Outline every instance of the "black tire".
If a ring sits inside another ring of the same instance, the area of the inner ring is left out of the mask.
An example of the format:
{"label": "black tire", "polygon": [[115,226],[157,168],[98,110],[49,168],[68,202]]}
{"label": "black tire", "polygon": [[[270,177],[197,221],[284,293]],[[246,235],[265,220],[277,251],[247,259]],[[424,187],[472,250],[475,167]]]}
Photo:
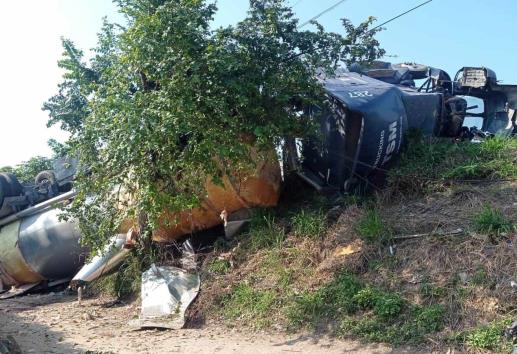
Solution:
{"label": "black tire", "polygon": [[5,197],[11,197],[18,196],[23,194],[23,187],[19,182],[14,174],[8,173],[0,173],[0,208],[2,208],[3,202]]}
{"label": "black tire", "polygon": [[23,188],[14,174],[10,173],[0,173],[0,185],[2,189],[3,193],[5,197],[11,197],[18,196],[23,194]]}
{"label": "black tire", "polygon": [[53,185],[56,183],[56,179],[55,174],[54,172],[50,170],[46,170],[39,173],[38,174],[35,178],[35,183],[36,185],[40,185],[42,182],[47,181],[51,184],[49,185]]}

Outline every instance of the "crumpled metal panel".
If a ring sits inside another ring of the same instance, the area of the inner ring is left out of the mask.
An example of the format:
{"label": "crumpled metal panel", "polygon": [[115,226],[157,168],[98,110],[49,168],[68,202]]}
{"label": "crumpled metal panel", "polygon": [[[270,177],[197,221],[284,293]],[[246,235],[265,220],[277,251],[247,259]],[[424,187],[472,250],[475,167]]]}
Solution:
{"label": "crumpled metal panel", "polygon": [[141,314],[139,319],[131,322],[130,325],[137,327],[151,327],[160,328],[179,329],[183,327],[185,323],[185,313],[188,307],[196,297],[199,291],[200,285],[200,279],[199,274],[190,273],[182,269],[170,266],[157,266],[153,264],[150,269],[142,274],[142,284],[141,293],[142,301]]}

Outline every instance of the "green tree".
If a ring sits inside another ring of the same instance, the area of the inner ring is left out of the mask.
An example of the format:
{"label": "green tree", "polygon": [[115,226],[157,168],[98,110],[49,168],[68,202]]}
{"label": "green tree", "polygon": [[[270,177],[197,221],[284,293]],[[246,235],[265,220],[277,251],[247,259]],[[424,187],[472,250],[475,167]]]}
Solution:
{"label": "green tree", "polygon": [[14,168],[11,166],[2,166],[4,167],[0,167],[0,172],[7,173],[14,173]]}
{"label": "green tree", "polygon": [[[374,38],[377,30],[367,30],[374,19],[370,19],[356,28],[348,20],[343,20],[345,35],[327,32],[316,22],[316,31],[302,31],[298,29],[298,21],[283,0],[251,0],[247,17],[236,25],[212,30],[211,25],[217,7],[203,0],[117,0],[118,7],[127,19],[127,29],[104,22],[94,57],[87,66],[83,61],[83,55],[70,41],[64,40],[65,55],[59,65],[67,70],[58,93],[43,106],[50,114],[49,124],[58,124],[72,134],[70,145],[82,164],[76,184],[79,193],[69,212],[79,219],[86,243],[97,249],[125,217],[142,215],[151,231],[163,209],[180,210],[194,207],[203,196],[203,182],[208,175],[218,179],[225,173],[249,166],[249,148],[269,149],[285,138],[301,137],[314,132],[314,123],[300,111],[309,104],[323,104],[325,96],[318,74],[332,75],[341,62],[374,60],[385,53]],[[119,209],[120,190],[131,195],[135,203]]]}
{"label": "green tree", "polygon": [[31,158],[27,161],[21,163],[14,167],[9,166],[5,166],[0,168],[0,172],[13,173],[21,183],[27,183],[31,184],[34,183],[35,178],[39,172],[52,169],[52,160],[48,158],[40,156],[35,157]]}

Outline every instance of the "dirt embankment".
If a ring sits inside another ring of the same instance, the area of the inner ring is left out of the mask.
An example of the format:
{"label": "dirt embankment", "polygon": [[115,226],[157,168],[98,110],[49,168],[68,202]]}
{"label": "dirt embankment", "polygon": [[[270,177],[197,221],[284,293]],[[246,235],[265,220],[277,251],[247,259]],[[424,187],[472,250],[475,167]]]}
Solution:
{"label": "dirt embankment", "polygon": [[353,353],[408,353],[407,349],[394,351],[387,347],[380,345],[366,345],[352,341],[342,341],[311,335],[302,335],[288,336],[263,333],[249,333],[212,326],[201,329],[188,329],[176,331],[147,330],[143,331],[135,331],[128,327],[127,322],[138,313],[138,301],[130,303],[123,303],[104,298],[85,299],[80,306],[75,296],[58,293],[45,295],[33,295],[0,302],[0,338],[14,337],[23,353],[178,353]]}

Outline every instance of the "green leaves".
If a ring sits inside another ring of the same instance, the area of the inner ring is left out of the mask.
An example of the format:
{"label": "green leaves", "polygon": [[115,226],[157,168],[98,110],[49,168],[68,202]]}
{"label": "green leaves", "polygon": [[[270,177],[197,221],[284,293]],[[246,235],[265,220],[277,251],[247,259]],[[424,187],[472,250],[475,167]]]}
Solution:
{"label": "green leaves", "polygon": [[[302,137],[313,132],[314,122],[300,113],[308,104],[321,103],[325,100],[324,91],[316,76],[319,70],[332,74],[339,62],[351,58],[347,43],[371,49],[353,53],[353,59],[369,61],[382,53],[368,28],[373,19],[355,29],[348,21],[345,28],[350,38],[327,32],[320,26],[316,32],[297,30],[298,21],[283,0],[252,0],[247,18],[233,26],[212,30],[211,25],[217,6],[202,0],[118,0],[119,10],[127,16],[126,28],[105,22],[99,36],[99,43],[89,64],[84,64],[83,55],[69,40],[63,40],[64,56],[59,65],[67,71],[58,93],[43,105],[50,115],[49,125],[58,124],[73,135],[69,144],[80,160],[81,167],[76,187],[84,197],[76,200],[69,213],[81,221],[86,242],[95,248],[117,229],[119,222],[129,216],[145,215],[150,227],[156,224],[164,209],[172,211],[190,209],[205,197],[204,183],[208,175],[217,178],[250,165],[249,148],[270,149],[287,137]],[[121,195],[134,201],[119,209]]]}
{"label": "green leaves", "polygon": [[33,184],[36,177],[38,173],[43,171],[52,169],[52,160],[48,158],[40,156],[36,156],[20,164],[15,167],[6,166],[0,168],[0,172],[4,172],[11,173],[15,174],[18,180],[22,183],[26,183]]}

